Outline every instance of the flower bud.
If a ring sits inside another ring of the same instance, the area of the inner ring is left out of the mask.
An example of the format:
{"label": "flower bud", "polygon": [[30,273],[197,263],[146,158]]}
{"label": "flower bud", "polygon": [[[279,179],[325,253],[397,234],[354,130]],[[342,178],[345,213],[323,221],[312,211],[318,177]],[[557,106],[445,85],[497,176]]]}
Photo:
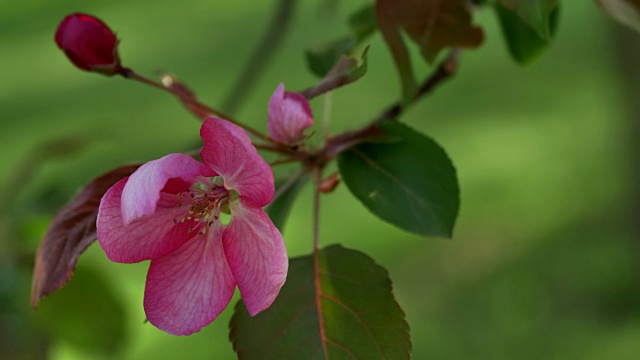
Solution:
{"label": "flower bud", "polygon": [[313,115],[308,101],[302,94],[291,92],[285,92],[284,85],[280,84],[272,96],[269,102],[268,113],[268,122],[267,126],[270,137],[275,141],[286,144],[295,144],[304,139],[303,131],[313,125]]}
{"label": "flower bud", "polygon": [[58,27],[55,36],[55,40],[58,46],[77,67],[83,70],[97,72],[110,76],[123,71],[117,51],[118,40],[115,35],[106,24],[97,18],[83,13],[74,13],[65,17]]}

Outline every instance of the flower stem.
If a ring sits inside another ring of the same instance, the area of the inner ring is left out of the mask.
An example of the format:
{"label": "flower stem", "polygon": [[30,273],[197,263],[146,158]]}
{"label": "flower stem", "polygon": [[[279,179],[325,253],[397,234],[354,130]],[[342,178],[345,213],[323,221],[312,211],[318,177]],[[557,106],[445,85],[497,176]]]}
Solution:
{"label": "flower stem", "polygon": [[320,192],[318,188],[322,178],[321,173],[322,171],[320,167],[314,167],[312,170],[314,184],[313,207],[313,248],[315,253],[319,250],[319,234],[320,200]]}
{"label": "flower stem", "polygon": [[324,94],[323,101],[323,108],[322,121],[323,133],[326,141],[330,136],[330,121],[332,106],[332,92],[327,92],[329,93]]}

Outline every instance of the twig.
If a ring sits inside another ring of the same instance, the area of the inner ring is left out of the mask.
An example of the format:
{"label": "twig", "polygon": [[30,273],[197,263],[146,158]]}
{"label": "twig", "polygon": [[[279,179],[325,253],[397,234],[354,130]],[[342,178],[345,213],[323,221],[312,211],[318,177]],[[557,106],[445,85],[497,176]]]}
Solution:
{"label": "twig", "polygon": [[[439,65],[435,70],[420,86],[411,102],[414,103],[422,97],[430,93],[439,85],[451,77],[456,72],[460,51],[457,49],[453,49],[443,61]],[[384,122],[390,120],[397,118],[405,109],[400,102],[398,102],[390,106],[371,122],[372,125],[376,125]]]}
{"label": "twig", "polygon": [[378,125],[387,121],[394,120],[404,112],[407,106],[414,103],[421,98],[432,92],[436,87],[444,82],[454,74],[457,68],[458,58],[460,53],[458,49],[453,49],[449,54],[420,86],[416,94],[409,104],[403,106],[401,102],[396,102],[390,106],[366,126],[360,129],[340,134],[328,140],[321,152],[320,157],[325,163],[332,159],[342,152],[358,144],[381,135]]}

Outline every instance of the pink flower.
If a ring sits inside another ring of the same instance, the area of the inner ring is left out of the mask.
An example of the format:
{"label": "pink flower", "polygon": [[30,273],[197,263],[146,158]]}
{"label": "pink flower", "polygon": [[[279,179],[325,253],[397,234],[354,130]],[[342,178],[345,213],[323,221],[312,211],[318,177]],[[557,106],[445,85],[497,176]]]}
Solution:
{"label": "pink flower", "polygon": [[291,92],[285,92],[284,85],[280,84],[277,88],[269,101],[268,110],[268,122],[267,126],[270,137],[275,141],[286,144],[295,144],[304,139],[304,131],[313,125],[313,115],[308,101],[302,94]]}
{"label": "pink flower", "polygon": [[[210,118],[203,123],[200,133],[204,141],[201,163],[184,154],[172,154],[145,164],[129,177],[115,184],[102,198],[97,221],[97,231],[99,242],[109,258],[114,262],[129,263],[151,260],[145,288],[144,305],[147,318],[155,326],[171,334],[186,335],[196,332],[213,321],[229,303],[237,285],[249,312],[252,316],[268,308],[275,299],[286,278],[288,260],[282,236],[261,207],[270,202],[274,194],[273,174],[270,168],[259,155],[242,129],[222,119]],[[225,226],[219,217],[228,213],[232,216]]]}
{"label": "pink flower", "polygon": [[123,70],[122,69],[117,51],[118,40],[115,35],[106,24],[97,18],[83,13],[74,13],[65,17],[58,27],[55,36],[55,40],[59,48],[63,50],[69,59],[79,68],[83,70],[100,72],[106,75],[113,75]]}

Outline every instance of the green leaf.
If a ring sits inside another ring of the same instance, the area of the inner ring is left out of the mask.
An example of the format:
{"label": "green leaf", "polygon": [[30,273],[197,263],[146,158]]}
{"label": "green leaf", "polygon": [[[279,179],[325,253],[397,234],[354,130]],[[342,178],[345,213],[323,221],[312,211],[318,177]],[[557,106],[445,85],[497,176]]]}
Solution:
{"label": "green leaf", "polygon": [[398,122],[390,122],[379,126],[387,135],[387,141],[362,143],[338,156],[338,165],[343,179],[352,193],[376,216],[402,229],[425,236],[451,237],[459,206],[459,190],[455,168],[443,149],[433,140]]}
{"label": "green leaf", "polygon": [[87,267],[79,267],[74,276],[74,281],[69,283],[54,296],[43,299],[36,313],[45,328],[52,334],[82,348],[86,351],[114,354],[118,352],[127,338],[127,329],[125,323],[125,309],[119,298],[114,295],[101,274]]}
{"label": "green leaf", "polygon": [[309,46],[305,51],[306,58],[309,69],[316,75],[323,78],[334,66],[341,56],[351,51],[357,44],[357,38],[351,34],[333,41],[325,43],[320,43]]}
{"label": "green leaf", "polygon": [[376,21],[373,10],[372,5],[367,5],[351,15],[348,21],[351,33],[337,39],[331,41],[318,43],[308,46],[305,50],[305,55],[309,69],[316,75],[320,77],[325,77],[341,59],[345,54],[349,54],[369,36],[376,30]]}
{"label": "green leaf", "polygon": [[[500,3],[496,3],[495,8],[509,51],[513,58],[518,62],[522,64],[529,64],[538,58],[550,44],[549,39],[543,38],[519,17],[516,13],[505,7]],[[559,6],[552,11],[550,18],[550,24],[551,38],[555,35],[558,20]]]}
{"label": "green leaf", "polygon": [[640,0],[597,0],[601,7],[616,21],[640,33]]}
{"label": "green leaf", "polygon": [[270,218],[276,227],[283,233],[285,224],[295,199],[308,180],[308,175],[305,175],[285,180],[276,181],[276,194],[273,200],[265,209]]}
{"label": "green leaf", "polygon": [[551,20],[552,12],[558,7],[558,0],[500,0],[505,7],[518,14],[522,19],[526,23],[543,39],[550,40],[552,35],[551,26]]}
{"label": "green leaf", "polygon": [[310,99],[322,94],[333,90],[356,81],[366,74],[368,66],[367,57],[368,51],[368,47],[366,47],[362,55],[362,59],[361,64],[358,64],[358,60],[355,58],[342,55],[340,59],[335,65],[318,84],[303,90],[299,92],[308,99]]}
{"label": "green leaf", "polygon": [[409,359],[411,350],[409,328],[403,312],[393,296],[391,283],[386,270],[365,254],[336,245],[332,245],[316,252],[315,256],[309,255],[290,260],[288,278],[277,299],[270,308],[252,318],[241,301],[237,305],[230,324],[230,338],[239,359],[251,360],[310,359]]}

